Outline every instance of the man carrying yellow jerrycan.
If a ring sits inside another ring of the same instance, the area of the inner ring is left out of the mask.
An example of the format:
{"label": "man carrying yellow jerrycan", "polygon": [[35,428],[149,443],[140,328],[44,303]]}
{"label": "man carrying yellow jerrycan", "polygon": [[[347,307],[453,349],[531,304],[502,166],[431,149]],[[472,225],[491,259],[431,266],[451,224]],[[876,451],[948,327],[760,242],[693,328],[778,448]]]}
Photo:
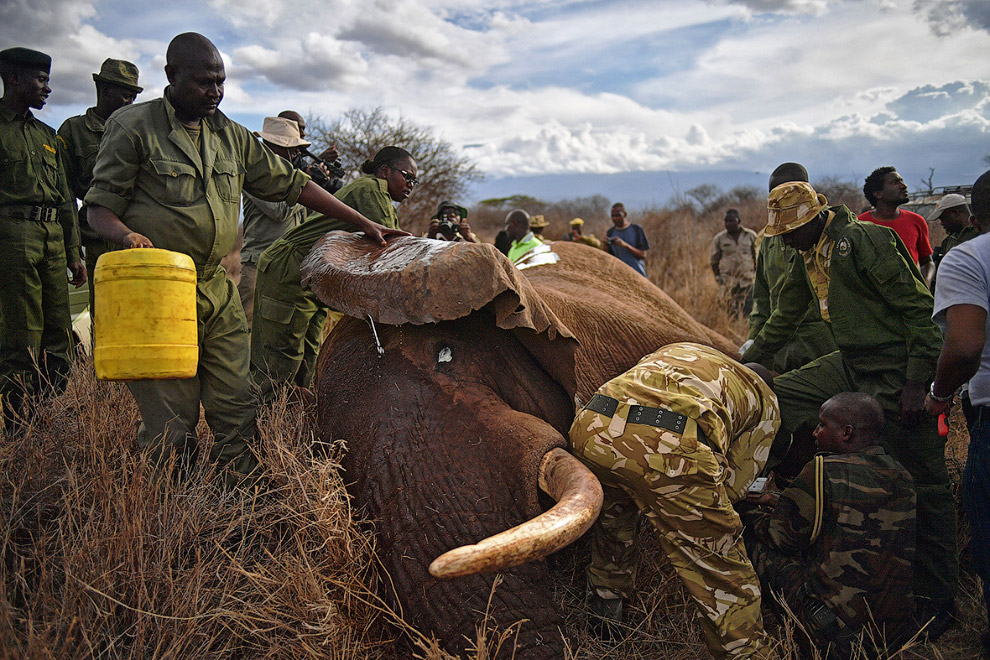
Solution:
{"label": "man carrying yellow jerrycan", "polygon": [[[167,49],[165,72],[169,82],[162,98],[122,108],[109,119],[94,170],[93,184],[85,198],[90,225],[103,237],[129,248],[162,248],[188,256],[197,273],[195,295],[198,365],[192,378],[137,380],[127,382],[142,415],[138,443],[157,467],[177,451],[180,468],[195,458],[200,402],[216,441],[210,453],[228,486],[253,483],[258,462],[248,443],[254,439],[257,404],[248,379],[249,350],[247,324],[236,289],[219,264],[236,240],[240,196],[243,189],[260,199],[298,203],[321,213],[341,218],[361,229],[370,240],[383,245],[388,234],[405,234],[379,226],[333,197],[284,160],[269,152],[248,129],[228,119],[217,108],[223,96],[224,66],[217,48],[201,34],[183,33],[174,38]],[[97,292],[96,324],[113,323],[111,312],[105,311]]]}

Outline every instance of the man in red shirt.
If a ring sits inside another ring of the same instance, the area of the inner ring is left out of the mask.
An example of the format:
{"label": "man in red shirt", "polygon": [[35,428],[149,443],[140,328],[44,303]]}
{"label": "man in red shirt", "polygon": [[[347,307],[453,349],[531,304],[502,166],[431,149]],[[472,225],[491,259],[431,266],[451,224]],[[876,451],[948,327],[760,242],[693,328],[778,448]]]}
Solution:
{"label": "man in red shirt", "polygon": [[907,185],[893,166],[878,167],[866,178],[863,191],[866,198],[874,208],[859,215],[857,220],[870,222],[891,228],[902,240],[921,272],[926,283],[930,286],[935,270],[932,260],[933,249],[930,244],[928,226],[924,218],[918,214],[897,208],[909,201]]}

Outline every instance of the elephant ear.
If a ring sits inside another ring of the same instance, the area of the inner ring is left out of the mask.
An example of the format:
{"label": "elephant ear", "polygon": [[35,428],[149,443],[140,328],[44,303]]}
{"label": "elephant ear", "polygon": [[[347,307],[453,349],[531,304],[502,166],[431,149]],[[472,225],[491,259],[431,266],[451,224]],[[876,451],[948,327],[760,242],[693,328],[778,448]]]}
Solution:
{"label": "elephant ear", "polygon": [[393,325],[411,324],[418,325],[459,319],[479,310],[490,312],[499,328],[513,331],[544,368],[572,394],[575,390],[574,355],[578,342],[529,282],[492,244],[449,242],[409,236],[390,239],[386,247],[375,245],[362,235],[334,230],[323,236],[301,264],[303,287],[307,286],[328,306],[349,316],[372,319],[377,323]]}

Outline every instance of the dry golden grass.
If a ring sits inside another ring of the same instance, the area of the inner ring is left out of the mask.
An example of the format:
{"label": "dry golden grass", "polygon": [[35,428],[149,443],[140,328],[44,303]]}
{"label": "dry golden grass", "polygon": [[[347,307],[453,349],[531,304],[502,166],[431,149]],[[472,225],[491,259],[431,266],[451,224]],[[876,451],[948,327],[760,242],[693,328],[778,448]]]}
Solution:
{"label": "dry golden grass", "polygon": [[[185,482],[152,487],[147,466],[133,445],[138,414],[128,392],[119,384],[96,382],[89,360],[81,358],[66,393],[37,407],[26,436],[0,442],[0,658],[248,658],[370,660],[395,656],[428,660],[452,660],[383,605],[380,598],[389,584],[376,565],[374,536],[358,523],[345,492],[337,460],[344,448],[336,445],[312,456],[312,430],[299,407],[282,400],[260,418],[258,443],[272,491],[256,499],[222,492],[203,459]],[[708,658],[693,620],[693,609],[649,530],[644,530],[638,595],[628,604],[627,635],[619,644],[605,646],[588,635],[583,573],[589,550],[580,543],[550,559],[557,599],[565,615],[573,659]],[[708,266],[708,242],[721,225],[721,209],[703,217],[666,208],[631,218],[645,226],[653,246],[648,259],[650,276],[695,316],[728,336],[744,337],[746,321],[728,319],[718,306],[715,285]],[[983,604],[967,560],[968,533],[959,532],[965,565],[960,602],[962,622],[935,646],[918,645],[902,658],[957,659],[977,657]],[[496,630],[481,619],[472,660],[488,660],[512,648],[514,629]],[[797,658],[791,629],[767,615],[768,630],[780,642],[781,658]],[[954,429],[948,456],[954,476],[965,457],[965,437]],[[204,456],[211,438],[201,423],[200,434]],[[744,219],[760,215],[743,209]]]}

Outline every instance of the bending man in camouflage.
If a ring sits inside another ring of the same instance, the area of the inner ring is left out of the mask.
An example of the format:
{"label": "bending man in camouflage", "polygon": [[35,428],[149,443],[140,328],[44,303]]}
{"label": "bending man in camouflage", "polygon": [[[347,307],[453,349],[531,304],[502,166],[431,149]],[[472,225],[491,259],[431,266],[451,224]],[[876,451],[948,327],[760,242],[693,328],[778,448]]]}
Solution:
{"label": "bending man in camouflage", "polygon": [[762,626],[759,583],[741,541],[742,523],[733,508],[763,467],[780,421],[776,398],[768,384],[757,373],[713,349],[693,343],[675,343],[654,352],[624,374],[605,384],[577,416],[569,432],[574,454],[600,478],[606,496],[602,514],[595,526],[592,562],[588,574],[596,610],[614,618],[621,618],[621,600],[633,594],[637,556],[634,540],[638,515],[642,511],[660,533],[661,545],[697,606],[706,643],[714,658],[771,658]]}
{"label": "bending man in camouflage", "polygon": [[878,444],[884,414],[877,400],[867,394],[848,392],[831,397],[821,408],[815,436],[819,450],[827,454],[816,456],[783,493],[763,495],[759,503],[776,505],[742,515],[747,525],[745,545],[766,590],[787,603],[811,638],[812,644],[830,658],[849,658],[854,640],[861,635],[865,643],[895,639],[910,627],[915,536],[915,492],[911,475]]}

